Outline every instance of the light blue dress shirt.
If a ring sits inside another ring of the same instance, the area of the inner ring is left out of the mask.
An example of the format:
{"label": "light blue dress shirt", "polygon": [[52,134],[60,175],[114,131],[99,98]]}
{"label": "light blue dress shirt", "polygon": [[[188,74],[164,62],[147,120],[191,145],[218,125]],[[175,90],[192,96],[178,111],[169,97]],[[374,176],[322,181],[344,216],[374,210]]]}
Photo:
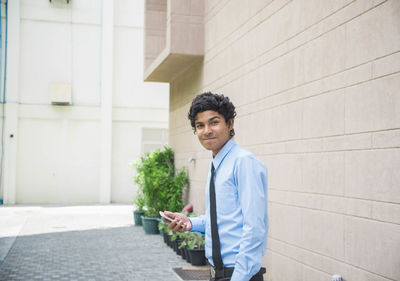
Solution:
{"label": "light blue dress shirt", "polygon": [[[249,152],[239,147],[231,138],[219,152],[212,161],[215,168],[215,178],[217,221],[223,262],[225,267],[236,267],[230,281],[247,281],[261,269],[262,259],[266,249],[268,226],[267,201],[267,170],[264,164]],[[211,172],[211,162],[210,165],[206,189],[206,215],[190,218],[192,225],[192,231],[205,233],[205,255],[212,265],[212,244],[209,199],[209,187]]]}

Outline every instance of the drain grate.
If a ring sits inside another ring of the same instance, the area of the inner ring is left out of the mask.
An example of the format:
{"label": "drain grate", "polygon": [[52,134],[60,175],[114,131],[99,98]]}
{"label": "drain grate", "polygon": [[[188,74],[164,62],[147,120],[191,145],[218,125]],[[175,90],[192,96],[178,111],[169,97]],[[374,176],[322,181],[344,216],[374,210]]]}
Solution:
{"label": "drain grate", "polygon": [[183,280],[185,281],[194,280],[209,280],[210,275],[210,271],[208,266],[206,267],[187,267],[173,268],[174,272]]}

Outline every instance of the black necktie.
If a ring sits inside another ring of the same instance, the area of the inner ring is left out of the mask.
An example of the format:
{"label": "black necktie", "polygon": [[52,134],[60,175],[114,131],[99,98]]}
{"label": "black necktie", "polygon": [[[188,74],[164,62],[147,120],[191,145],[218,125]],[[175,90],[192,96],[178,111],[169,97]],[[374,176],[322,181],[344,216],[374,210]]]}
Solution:
{"label": "black necktie", "polygon": [[221,269],[223,268],[223,264],[221,256],[220,245],[217,222],[216,205],[215,185],[214,180],[214,174],[215,170],[213,164],[212,165],[210,183],[210,213],[211,223],[212,245],[212,257],[214,265],[217,269]]}

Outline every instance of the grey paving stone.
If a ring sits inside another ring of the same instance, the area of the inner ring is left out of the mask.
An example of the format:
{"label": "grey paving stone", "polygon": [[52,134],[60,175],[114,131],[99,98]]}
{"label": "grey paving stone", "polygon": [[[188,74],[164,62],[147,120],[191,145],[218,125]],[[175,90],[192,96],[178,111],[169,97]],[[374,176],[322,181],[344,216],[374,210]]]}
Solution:
{"label": "grey paving stone", "polygon": [[[137,227],[130,225],[115,227],[108,227],[106,222],[103,227],[94,229],[51,232],[53,233],[40,233],[29,235],[19,235],[5,258],[0,265],[0,281],[35,280],[105,280],[146,280],[175,281],[180,279],[172,272],[171,267],[190,265],[164,244],[160,235],[145,235],[142,227]],[[83,225],[81,213],[76,215]],[[60,221],[63,225],[69,223]],[[47,223],[42,220],[43,225]],[[30,227],[28,223],[25,227]]]}

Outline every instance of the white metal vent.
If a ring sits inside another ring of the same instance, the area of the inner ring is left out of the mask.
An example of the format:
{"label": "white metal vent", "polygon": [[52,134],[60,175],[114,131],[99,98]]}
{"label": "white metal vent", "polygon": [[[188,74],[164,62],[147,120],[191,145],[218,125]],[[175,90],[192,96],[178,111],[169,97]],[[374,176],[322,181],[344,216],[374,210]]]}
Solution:
{"label": "white metal vent", "polygon": [[50,85],[50,96],[51,104],[56,105],[70,105],[72,101],[71,100],[71,84],[66,84],[54,83]]}

